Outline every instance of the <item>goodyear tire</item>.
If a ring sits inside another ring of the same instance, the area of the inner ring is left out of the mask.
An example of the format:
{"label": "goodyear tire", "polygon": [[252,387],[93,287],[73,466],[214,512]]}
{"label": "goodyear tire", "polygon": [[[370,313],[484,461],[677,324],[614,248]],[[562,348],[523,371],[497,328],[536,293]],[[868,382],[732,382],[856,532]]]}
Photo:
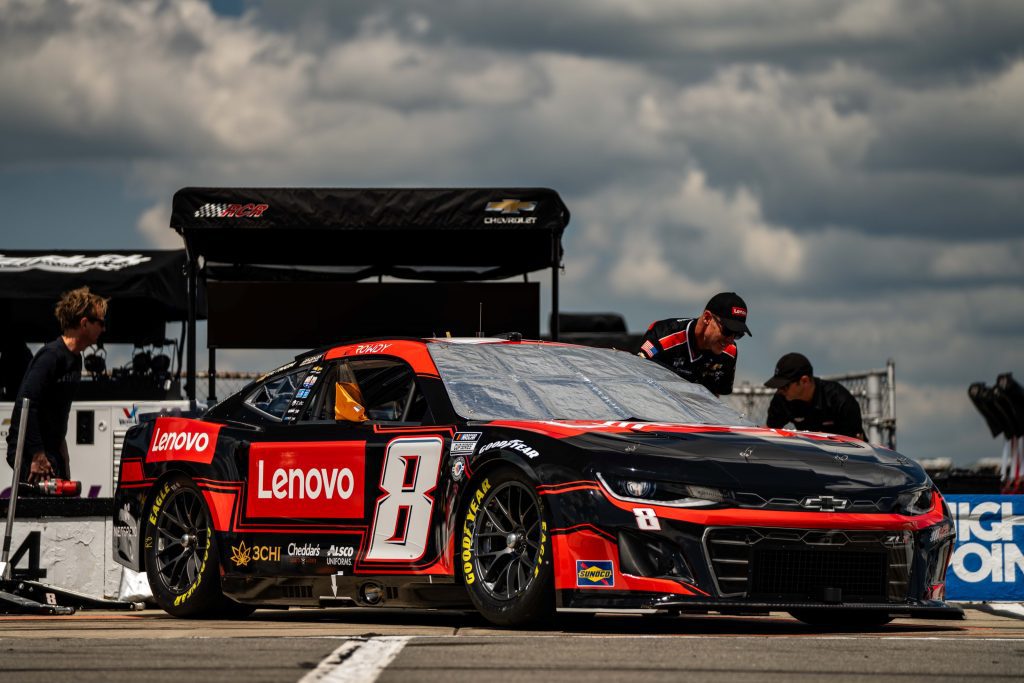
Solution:
{"label": "goodyear tire", "polygon": [[790,612],[791,616],[806,624],[834,629],[867,629],[881,627],[893,621],[893,617],[889,616],[886,612],[863,611],[827,610],[795,610]]}
{"label": "goodyear tire", "polygon": [[150,496],[147,511],[148,515],[144,545],[147,572],[153,596],[160,607],[173,616],[193,618],[220,616],[243,616],[253,609],[228,600],[221,591],[216,539],[212,527],[211,518],[201,493],[192,481],[186,477],[179,475],[159,483]]}
{"label": "goodyear tire", "polygon": [[481,614],[492,623],[502,626],[518,626],[540,622],[551,616],[554,604],[552,556],[543,503],[531,481],[524,475],[512,469],[499,469],[472,482],[469,495],[461,512],[459,528],[461,532],[458,562],[471,600]]}

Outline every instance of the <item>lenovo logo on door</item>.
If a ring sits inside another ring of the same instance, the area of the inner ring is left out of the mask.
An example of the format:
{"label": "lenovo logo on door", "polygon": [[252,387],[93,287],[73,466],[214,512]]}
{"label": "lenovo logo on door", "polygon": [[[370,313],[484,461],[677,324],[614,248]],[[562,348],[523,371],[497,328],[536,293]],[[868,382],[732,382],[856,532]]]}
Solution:
{"label": "lenovo logo on door", "polygon": [[157,418],[147,455],[146,462],[158,462],[174,460],[197,462],[208,464],[212,461],[216,446],[217,436],[222,426],[184,418]]}
{"label": "lenovo logo on door", "polygon": [[365,442],[336,442],[332,443],[252,443],[249,452],[248,487],[246,501],[249,516],[266,517],[317,518],[355,518],[363,516]]}

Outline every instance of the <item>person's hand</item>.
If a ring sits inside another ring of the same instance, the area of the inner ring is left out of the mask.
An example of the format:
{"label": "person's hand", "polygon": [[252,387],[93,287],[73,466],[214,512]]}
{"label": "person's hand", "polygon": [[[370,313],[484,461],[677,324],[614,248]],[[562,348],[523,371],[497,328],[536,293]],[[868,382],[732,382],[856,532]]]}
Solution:
{"label": "person's hand", "polygon": [[54,472],[51,464],[44,452],[40,451],[35,454],[30,464],[30,468],[28,478],[28,483],[35,483],[49,478],[53,476]]}

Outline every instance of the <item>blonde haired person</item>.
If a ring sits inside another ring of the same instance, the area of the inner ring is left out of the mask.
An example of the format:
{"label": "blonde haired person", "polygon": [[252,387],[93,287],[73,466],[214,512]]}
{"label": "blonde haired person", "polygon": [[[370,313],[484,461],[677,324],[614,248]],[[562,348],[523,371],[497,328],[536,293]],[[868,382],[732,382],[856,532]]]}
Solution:
{"label": "blonde haired person", "polygon": [[54,312],[61,329],[61,335],[41,348],[32,359],[18,389],[7,442],[8,447],[7,458],[9,464],[13,467],[21,415],[22,399],[31,399],[26,428],[21,481],[36,482],[53,477],[64,479],[70,478],[70,467],[66,436],[71,404],[81,377],[83,351],[97,342],[105,327],[109,299],[90,292],[88,286],[62,293]]}

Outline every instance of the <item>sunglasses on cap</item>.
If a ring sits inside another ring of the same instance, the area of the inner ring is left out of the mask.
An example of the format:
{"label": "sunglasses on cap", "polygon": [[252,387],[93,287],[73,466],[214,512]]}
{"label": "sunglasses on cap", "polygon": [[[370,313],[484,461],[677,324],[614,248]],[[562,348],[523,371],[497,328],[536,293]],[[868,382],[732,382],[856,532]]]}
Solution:
{"label": "sunglasses on cap", "polygon": [[728,338],[739,339],[746,335],[744,331],[733,331],[725,326],[720,316],[712,315],[718,324],[723,336]]}

